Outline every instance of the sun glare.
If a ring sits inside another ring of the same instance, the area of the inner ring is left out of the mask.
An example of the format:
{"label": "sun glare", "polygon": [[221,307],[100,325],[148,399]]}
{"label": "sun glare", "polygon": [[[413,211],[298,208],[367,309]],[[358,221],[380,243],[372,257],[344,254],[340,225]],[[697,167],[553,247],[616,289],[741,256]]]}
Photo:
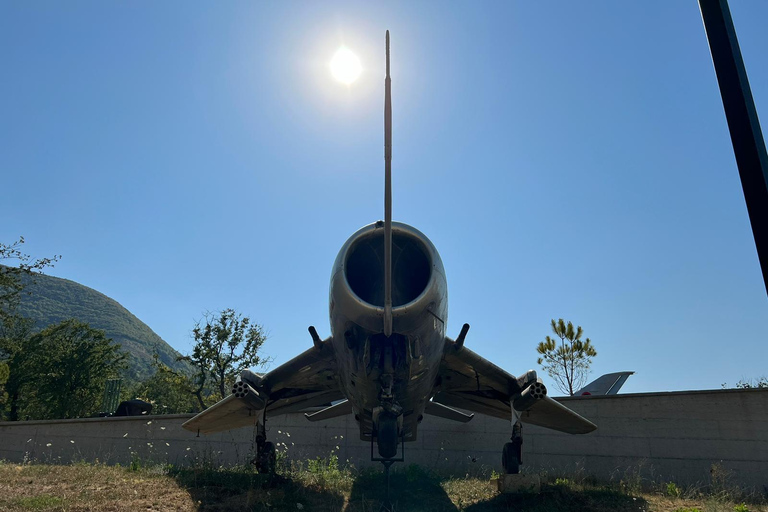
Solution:
{"label": "sun glare", "polygon": [[342,47],[337,50],[330,63],[331,72],[335,79],[342,83],[349,85],[355,81],[359,76],[362,70],[359,58],[351,51],[345,47]]}

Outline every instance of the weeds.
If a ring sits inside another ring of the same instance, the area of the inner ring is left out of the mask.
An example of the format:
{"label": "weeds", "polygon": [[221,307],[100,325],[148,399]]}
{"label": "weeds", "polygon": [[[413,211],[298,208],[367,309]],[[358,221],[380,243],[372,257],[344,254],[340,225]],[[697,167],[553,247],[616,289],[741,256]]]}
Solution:
{"label": "weeds", "polygon": [[666,496],[674,498],[680,498],[682,494],[681,490],[676,483],[672,482],[668,482],[666,485]]}

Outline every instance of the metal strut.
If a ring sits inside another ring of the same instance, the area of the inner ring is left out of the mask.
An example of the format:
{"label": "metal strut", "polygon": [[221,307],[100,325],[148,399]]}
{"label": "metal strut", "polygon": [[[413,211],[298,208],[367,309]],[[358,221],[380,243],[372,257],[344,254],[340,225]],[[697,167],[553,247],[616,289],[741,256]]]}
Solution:
{"label": "metal strut", "polygon": [[385,496],[380,508],[380,512],[394,512],[393,505],[390,499],[390,467],[396,462],[404,462],[404,452],[405,442],[403,433],[400,437],[401,454],[399,458],[390,458],[388,459],[374,456],[374,435],[371,433],[371,461],[378,461],[382,463],[385,469]]}

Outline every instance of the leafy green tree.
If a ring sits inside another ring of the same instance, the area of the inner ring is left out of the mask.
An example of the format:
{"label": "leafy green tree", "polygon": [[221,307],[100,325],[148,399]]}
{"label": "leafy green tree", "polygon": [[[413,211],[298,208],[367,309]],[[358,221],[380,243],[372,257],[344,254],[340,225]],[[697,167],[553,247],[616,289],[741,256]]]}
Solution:
{"label": "leafy green tree", "polygon": [[566,324],[562,318],[557,321],[551,319],[551,325],[555,338],[548,336],[537,347],[537,352],[542,355],[538,359],[538,364],[542,365],[543,369],[553,378],[558,388],[565,393],[572,395],[585,384],[592,360],[597,354],[588,337],[582,342],[583,329],[580,325],[575,329],[570,321]]}
{"label": "leafy green tree", "polygon": [[31,321],[20,317],[16,311],[24,286],[23,276],[39,273],[45,268],[53,265],[60,257],[34,259],[20,249],[25,242],[22,236],[16,241],[9,244],[0,242],[0,261],[6,263],[15,262],[17,266],[0,265],[0,413],[0,417],[5,416],[12,420],[18,419],[19,402],[22,385],[29,379],[25,371],[30,353],[25,347],[25,342],[29,337],[33,326]]}
{"label": "leafy green tree", "polygon": [[208,313],[196,324],[193,330],[195,344],[192,354],[178,358],[192,364],[197,369],[194,377],[193,393],[202,409],[206,408],[205,398],[209,389],[220,399],[226,398],[236,377],[242,370],[263,365],[269,362],[260,357],[258,353],[267,336],[262,326],[251,323],[250,319],[231,309],[225,309],[216,314]]}
{"label": "leafy green tree", "polygon": [[102,332],[74,319],[50,326],[31,336],[23,349],[31,355],[25,361],[27,375],[33,375],[35,379],[26,381],[22,388],[25,415],[38,419],[71,418],[88,416],[98,412],[107,378],[117,378],[126,365],[127,355]]}
{"label": "leafy green tree", "polygon": [[155,352],[152,365],[155,369],[154,375],[137,384],[130,392],[131,398],[136,398],[144,400],[153,404],[153,414],[169,414],[199,412],[200,408],[194,394],[194,385],[192,379],[188,375],[175,371],[160,361],[159,355]]}
{"label": "leafy green tree", "polygon": [[10,374],[9,367],[6,363],[0,363],[0,409],[1,411],[7,401],[8,397],[5,387]]}
{"label": "leafy green tree", "polygon": [[35,380],[36,374],[31,362],[35,352],[27,344],[32,334],[33,324],[31,320],[15,315],[7,315],[0,322],[0,359],[8,368],[8,377],[5,383],[5,391],[7,397],[0,406],[4,417],[11,421],[19,420],[19,412],[22,401],[22,390],[26,384]]}

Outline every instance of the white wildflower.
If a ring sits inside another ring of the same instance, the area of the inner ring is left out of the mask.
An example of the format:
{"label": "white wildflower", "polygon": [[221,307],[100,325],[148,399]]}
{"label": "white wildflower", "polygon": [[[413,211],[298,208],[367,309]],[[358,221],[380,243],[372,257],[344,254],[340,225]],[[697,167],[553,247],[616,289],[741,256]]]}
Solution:
{"label": "white wildflower", "polygon": [[51,444],[50,442],[45,445],[48,447],[52,446],[52,442]]}
{"label": "white wildflower", "polygon": [[123,436],[123,438],[126,438],[128,435],[128,433],[125,433]]}

